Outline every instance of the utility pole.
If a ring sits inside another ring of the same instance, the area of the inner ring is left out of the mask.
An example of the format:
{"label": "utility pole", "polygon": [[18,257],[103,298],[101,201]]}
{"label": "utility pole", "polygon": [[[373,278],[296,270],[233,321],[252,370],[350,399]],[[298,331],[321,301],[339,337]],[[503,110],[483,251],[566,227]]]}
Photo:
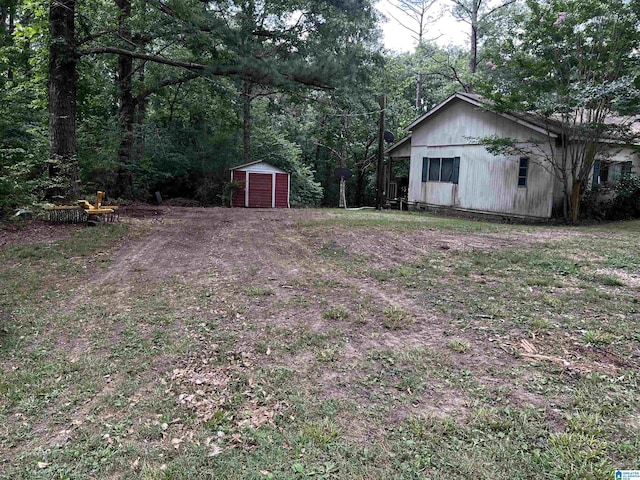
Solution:
{"label": "utility pole", "polygon": [[376,209],[381,211],[383,201],[384,179],[384,174],[383,170],[384,166],[384,143],[385,121],[386,95],[382,95],[379,100],[380,104],[379,130],[378,147],[377,177],[376,200]]}

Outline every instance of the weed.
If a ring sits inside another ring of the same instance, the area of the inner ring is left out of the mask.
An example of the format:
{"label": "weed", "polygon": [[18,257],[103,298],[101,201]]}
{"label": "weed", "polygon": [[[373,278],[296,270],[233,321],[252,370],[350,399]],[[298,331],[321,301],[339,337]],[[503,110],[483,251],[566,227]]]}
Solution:
{"label": "weed", "polygon": [[320,362],[334,362],[340,359],[340,345],[332,345],[325,348],[318,349],[315,353],[316,359]]}
{"label": "weed", "polygon": [[336,441],[340,435],[340,429],[332,422],[326,418],[325,418],[318,422],[307,423],[303,427],[301,433],[301,438],[303,442],[311,442],[316,445],[321,446],[326,446]]}
{"label": "weed", "polygon": [[593,275],[591,280],[602,285],[616,287],[624,286],[627,284],[623,280],[618,277],[614,275]]}
{"label": "weed", "polygon": [[452,340],[447,343],[447,347],[453,351],[459,353],[464,353],[468,352],[470,348],[470,344],[467,342],[465,342],[457,340]]}
{"label": "weed", "polygon": [[584,339],[589,343],[596,344],[609,345],[614,342],[616,338],[612,334],[598,330],[599,331],[587,330],[583,332]]}
{"label": "weed", "polygon": [[531,330],[541,332],[547,332],[549,331],[551,327],[551,323],[548,319],[544,318],[534,318],[534,319],[530,321],[529,326],[530,325]]}
{"label": "weed", "polygon": [[383,326],[388,329],[393,330],[397,330],[405,328],[412,324],[414,320],[413,318],[407,311],[400,307],[395,306],[391,306],[384,311]]}
{"label": "weed", "polygon": [[323,318],[330,320],[347,320],[350,316],[350,311],[342,305],[338,305],[330,308],[323,313]]}
{"label": "weed", "polygon": [[252,286],[244,289],[243,292],[246,296],[253,297],[262,297],[267,296],[274,295],[274,292],[271,288],[267,287]]}

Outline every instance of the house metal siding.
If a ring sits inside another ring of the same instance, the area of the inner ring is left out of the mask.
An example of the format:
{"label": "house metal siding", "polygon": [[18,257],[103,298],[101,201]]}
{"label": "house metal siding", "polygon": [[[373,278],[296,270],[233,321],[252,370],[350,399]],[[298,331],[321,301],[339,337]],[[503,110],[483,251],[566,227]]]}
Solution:
{"label": "house metal siding", "polygon": [[245,207],[245,191],[244,186],[246,179],[246,172],[237,170],[232,170],[232,177],[233,181],[242,183],[243,187],[237,189],[234,193],[232,201],[232,205],[235,207]]}
{"label": "house metal siding", "polygon": [[[483,111],[461,100],[456,100],[414,128],[412,132],[412,145],[409,193],[409,201],[481,211],[546,218],[550,217],[553,197],[553,177],[531,158],[526,187],[518,187],[518,177],[519,157],[493,156],[474,138],[495,135],[512,138],[546,140],[543,135],[489,111]],[[422,163],[425,157],[431,158],[460,157],[459,184],[421,181]]]}
{"label": "house metal siding", "polygon": [[272,184],[273,178],[271,173],[262,173],[248,172],[249,178],[249,192],[248,207],[257,208],[268,208],[272,207]]}
{"label": "house metal siding", "polygon": [[389,151],[389,155],[394,158],[409,157],[411,150],[411,142],[410,140],[403,143],[394,149]]}
{"label": "house metal siding", "polygon": [[275,188],[275,208],[287,208],[289,205],[288,199],[289,187],[289,183],[288,174],[284,173],[276,173]]}

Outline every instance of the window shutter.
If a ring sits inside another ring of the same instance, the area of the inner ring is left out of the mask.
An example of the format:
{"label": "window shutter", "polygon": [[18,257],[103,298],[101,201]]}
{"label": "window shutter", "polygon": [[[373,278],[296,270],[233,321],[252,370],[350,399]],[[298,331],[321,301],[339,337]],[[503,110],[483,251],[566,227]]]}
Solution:
{"label": "window shutter", "polygon": [[593,175],[592,186],[597,186],[600,182],[599,183],[600,168],[601,164],[600,160],[595,160],[593,166]]}
{"label": "window shutter", "polygon": [[452,182],[454,184],[458,184],[459,182],[459,175],[460,157],[455,157],[453,161],[453,165]]}
{"label": "window shutter", "polygon": [[429,159],[426,157],[423,158],[422,175],[422,182],[427,182],[428,178],[428,171]]}

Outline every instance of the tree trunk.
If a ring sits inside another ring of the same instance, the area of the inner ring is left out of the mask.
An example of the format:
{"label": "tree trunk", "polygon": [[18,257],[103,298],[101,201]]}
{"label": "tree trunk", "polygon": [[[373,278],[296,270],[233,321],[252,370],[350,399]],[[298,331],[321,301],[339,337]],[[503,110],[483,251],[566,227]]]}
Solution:
{"label": "tree trunk", "polygon": [[417,77],[416,88],[416,100],[415,107],[417,112],[420,113],[422,110],[422,91],[424,76],[422,73],[418,73]]}
{"label": "tree trunk", "polygon": [[577,223],[579,215],[579,210],[581,198],[581,181],[578,179],[574,179],[571,193],[570,210],[570,218],[572,223]]}
{"label": "tree trunk", "polygon": [[49,78],[48,83],[50,151],[49,174],[52,184],[47,193],[47,197],[62,196],[75,199],[79,194],[76,131],[76,118],[77,60],[75,52],[75,0],[57,0],[50,4],[49,16],[51,40],[49,51]]}
{"label": "tree trunk", "polygon": [[365,173],[364,169],[359,167],[357,174],[356,188],[355,197],[355,202],[357,206],[362,206],[364,203],[363,195],[364,185]]}
{"label": "tree trunk", "polygon": [[340,178],[339,191],[339,208],[347,208],[346,199],[346,182],[343,176]]}
{"label": "tree trunk", "polygon": [[242,95],[243,101],[243,163],[249,163],[251,160],[251,108],[253,84],[249,80],[244,80],[243,85],[243,91]]}
{"label": "tree trunk", "polygon": [[478,30],[477,19],[474,21],[472,21],[471,29],[470,48],[470,56],[469,65],[470,73],[473,74],[476,72],[477,66],[477,52],[478,48],[477,43]]}
{"label": "tree trunk", "polygon": [[[146,112],[148,101],[146,96],[142,96],[137,98],[135,102],[136,110],[136,115],[137,135],[134,136],[134,141],[133,162],[136,163],[140,161],[144,154],[145,140],[143,127],[146,117]],[[145,61],[140,66],[138,78],[141,85],[144,85],[145,69]]]}
{"label": "tree trunk", "polygon": [[[116,184],[116,190],[112,196],[128,199],[133,199],[133,174],[132,170],[133,148],[133,127],[135,119],[135,100],[132,93],[133,60],[131,56],[119,55],[118,60],[118,67],[117,77],[118,81],[119,101],[120,142],[118,150],[118,164]],[[130,29],[126,23],[131,15],[131,0],[115,0],[120,11],[119,16],[119,36],[130,44],[132,40]]]}
{"label": "tree trunk", "polygon": [[[14,11],[15,7],[10,5],[0,6],[0,34],[2,34],[2,41],[0,41],[0,46],[11,45],[13,42],[12,37],[14,30]],[[7,71],[7,80],[12,82],[14,77],[13,70],[10,65]],[[6,38],[8,43],[4,44],[4,39]]]}

